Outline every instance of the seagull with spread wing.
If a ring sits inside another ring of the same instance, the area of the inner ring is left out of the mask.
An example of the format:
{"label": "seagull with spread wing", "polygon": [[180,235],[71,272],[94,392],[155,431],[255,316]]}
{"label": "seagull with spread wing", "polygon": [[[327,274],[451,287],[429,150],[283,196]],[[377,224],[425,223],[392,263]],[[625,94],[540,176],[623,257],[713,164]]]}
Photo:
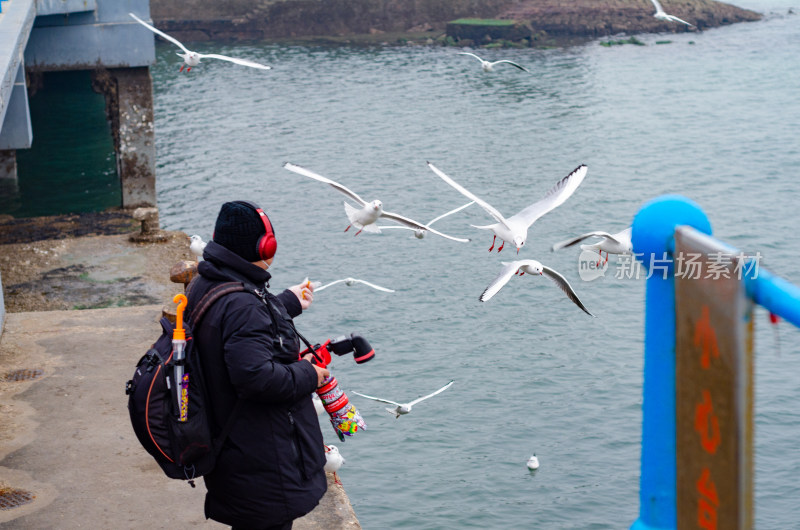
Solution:
{"label": "seagull with spread wing", "polygon": [[507,219],[495,208],[466,189],[436,167],[432,163],[428,162],[430,169],[446,182],[458,191],[478,204],[497,221],[497,223],[483,226],[471,225],[475,228],[491,230],[494,234],[493,242],[488,251],[492,252],[497,237],[500,237],[503,242],[497,250],[499,253],[507,240],[513,242],[517,249],[517,253],[526,242],[529,227],[538,219],[565,202],[575,191],[585,178],[588,169],[586,165],[581,165],[559,181],[549,190],[545,193],[544,197],[513,216]]}
{"label": "seagull with spread wing", "polygon": [[471,56],[480,61],[483,72],[492,72],[495,65],[500,64],[508,64],[521,70],[530,73],[530,71],[524,67],[516,63],[509,60],[500,60],[492,62],[485,60],[478,56],[472,53],[468,52],[459,52],[459,54]]}
{"label": "seagull with spread wing", "polygon": [[392,401],[363,394],[353,391],[353,393],[366,398],[396,406],[393,408],[386,408],[387,411],[395,415],[395,418],[399,418],[400,415],[404,415],[410,413],[414,405],[424,400],[434,396],[442,392],[451,386],[455,382],[452,379],[449,383],[432,393],[407,403],[399,403]]}
{"label": "seagull with spread wing", "polygon": [[690,27],[694,27],[693,25],[675,16],[666,13],[661,5],[658,0],[651,0],[656,9],[656,12],[653,16],[658,19],[668,21],[682,23]]}
{"label": "seagull with spread wing", "polygon": [[[389,229],[397,229],[414,230],[414,236],[418,239],[423,239],[426,233],[426,231],[422,229],[415,229],[405,226],[380,226],[380,230]],[[473,204],[476,201],[472,201],[439,216],[427,223],[427,227],[431,225],[445,217],[458,212]],[[455,238],[453,239],[460,242],[469,242],[471,239]]]}
{"label": "seagull with spread wing", "polygon": [[266,70],[272,67],[244,59],[235,58],[217,54],[202,54],[189,50],[178,40],[147,23],[132,13],[128,14],[139,23],[146,27],[151,31],[178,46],[185,53],[177,52],[177,54],[184,59],[179,71],[183,71],[185,66],[188,73],[191,68],[198,65],[202,59],[218,59],[249,67]]}
{"label": "seagull with spread wing", "polygon": [[384,210],[381,200],[366,201],[345,186],[305,168],[291,163],[287,162],[282,167],[293,172],[327,184],[357,203],[360,207],[359,209],[344,201],[345,211],[350,223],[344,231],[346,232],[352,227],[358,228],[357,235],[364,231],[375,233],[381,233],[380,227],[374,224],[380,217],[391,220],[414,229],[426,230],[445,238],[458,241],[459,239],[442,233],[428,226],[401,215]]}
{"label": "seagull with spread wing", "polygon": [[559,273],[535,260],[528,259],[526,260],[520,260],[508,263],[502,262],[504,266],[500,273],[490,284],[484,291],[479,298],[481,302],[485,302],[492,298],[513,276],[519,273],[520,276],[526,273],[533,275],[542,275],[546,276],[550,279],[566,294],[569,299],[590,316],[594,316],[584,305],[580,300],[574,290],[566,279]]}
{"label": "seagull with spread wing", "polygon": [[[607,262],[610,254],[627,254],[632,252],[632,243],[631,236],[633,227],[629,227],[624,230],[614,234],[602,231],[592,231],[567,240],[562,241],[557,243],[552,246],[553,251],[572,246],[586,239],[594,237],[600,238],[600,241],[590,244],[580,245],[581,250],[590,250],[598,252],[602,260],[602,252],[606,251],[606,257],[605,262]],[[598,265],[600,264],[600,260],[598,260]]]}
{"label": "seagull with spread wing", "polygon": [[347,286],[351,286],[357,283],[363,284],[380,291],[392,293],[395,292],[394,290],[379,286],[363,280],[348,277],[343,279],[337,280],[324,285],[320,285],[319,287],[315,287],[314,291],[315,293],[334,285],[341,283],[345,283]]}

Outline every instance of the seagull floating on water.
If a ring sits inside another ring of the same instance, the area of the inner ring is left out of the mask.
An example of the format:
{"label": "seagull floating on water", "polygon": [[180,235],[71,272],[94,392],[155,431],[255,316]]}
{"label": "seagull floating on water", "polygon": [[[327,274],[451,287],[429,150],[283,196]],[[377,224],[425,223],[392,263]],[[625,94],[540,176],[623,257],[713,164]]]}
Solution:
{"label": "seagull floating on water", "polygon": [[575,191],[585,178],[588,169],[586,165],[581,165],[559,181],[537,202],[532,204],[513,216],[506,219],[498,210],[463,187],[428,161],[429,168],[446,182],[458,191],[478,204],[498,222],[495,224],[482,226],[470,225],[475,228],[491,230],[494,234],[493,242],[488,251],[492,252],[497,237],[500,237],[503,242],[497,250],[499,253],[507,240],[513,242],[517,249],[517,254],[526,241],[529,227],[538,219],[565,202]]}
{"label": "seagull floating on water", "polygon": [[[423,239],[427,231],[423,229],[414,229],[404,226],[380,226],[380,230],[389,229],[397,229],[414,230],[414,236],[418,239]],[[475,200],[450,211],[435,218],[426,224],[429,226],[441,219],[455,213],[475,203]],[[461,242],[469,242],[471,239],[453,238],[454,239]]]}
{"label": "seagull floating on water", "polygon": [[535,454],[535,452],[528,460],[527,462],[527,466],[529,470],[535,470],[539,468],[539,461]]}
{"label": "seagull floating on water", "polygon": [[[610,254],[626,254],[632,252],[632,243],[631,239],[632,227],[629,227],[624,230],[614,234],[601,231],[594,231],[580,235],[574,238],[562,241],[557,243],[552,246],[553,251],[572,246],[586,239],[593,237],[602,238],[599,242],[579,246],[583,250],[588,250],[597,251],[602,259],[602,252],[606,251],[606,257],[605,262],[607,262]],[[598,266],[600,262],[598,259]]]}
{"label": "seagull floating on water", "polygon": [[553,269],[545,266],[536,260],[526,259],[508,263],[503,261],[504,266],[500,273],[490,284],[479,297],[480,302],[485,302],[492,298],[512,277],[518,273],[522,275],[526,273],[534,275],[544,275],[551,279],[567,296],[574,303],[590,316],[595,316],[586,309],[569,283],[562,275]]}
{"label": "seagull floating on water", "polygon": [[189,237],[190,243],[190,250],[198,259],[203,256],[203,252],[207,244],[199,235],[193,235]]}
{"label": "seagull floating on water", "polygon": [[675,16],[666,13],[661,5],[658,0],[651,0],[656,9],[656,12],[653,16],[658,19],[667,21],[683,23],[684,24],[691,27],[695,26]]}
{"label": "seagull floating on water", "polygon": [[366,398],[377,401],[393,405],[396,407],[392,408],[386,408],[387,411],[395,415],[395,418],[399,418],[400,415],[404,415],[410,413],[414,405],[424,400],[434,396],[442,392],[451,386],[455,382],[452,379],[449,383],[432,393],[412,401],[404,404],[376,397],[370,396],[353,391],[353,393]]}
{"label": "seagull floating on water", "polygon": [[380,218],[385,218],[407,226],[413,229],[419,229],[426,230],[445,238],[460,241],[459,239],[442,233],[421,223],[394,213],[383,210],[383,206],[381,200],[375,200],[368,202],[346,187],[332,180],[300,166],[287,162],[282,166],[293,172],[327,184],[356,202],[361,208],[354,207],[345,201],[344,205],[347,216],[350,222],[345,232],[349,230],[351,226],[358,228],[357,235],[363,230],[374,233],[380,233],[381,229],[374,223]]}
{"label": "seagull floating on water", "polygon": [[374,289],[382,291],[391,293],[395,292],[394,290],[379,286],[363,280],[348,277],[343,279],[337,280],[324,285],[317,286],[317,282],[314,283],[314,292],[318,292],[335,284],[344,283],[348,286],[352,286],[356,283],[360,283],[368,286]]}
{"label": "seagull floating on water", "polygon": [[338,477],[337,472],[345,462],[344,458],[340,453],[337,446],[329,445],[324,445],[326,460],[324,467],[324,471],[333,473],[335,481],[335,483],[341,485],[341,483]]}
{"label": "seagull floating on water", "polygon": [[178,46],[184,53],[176,52],[184,61],[179,70],[182,72],[185,66],[188,73],[193,67],[198,65],[202,59],[218,59],[249,67],[266,70],[272,69],[266,65],[247,60],[216,54],[202,54],[189,50],[178,40],[147,23],[132,13],[128,14],[139,23],[146,27],[150,30]]}
{"label": "seagull floating on water", "polygon": [[507,60],[500,60],[492,62],[485,60],[478,56],[472,53],[468,52],[459,52],[459,54],[471,56],[480,61],[483,72],[492,72],[495,65],[505,63],[515,67],[523,71],[530,73],[530,71],[524,67],[514,62]]}

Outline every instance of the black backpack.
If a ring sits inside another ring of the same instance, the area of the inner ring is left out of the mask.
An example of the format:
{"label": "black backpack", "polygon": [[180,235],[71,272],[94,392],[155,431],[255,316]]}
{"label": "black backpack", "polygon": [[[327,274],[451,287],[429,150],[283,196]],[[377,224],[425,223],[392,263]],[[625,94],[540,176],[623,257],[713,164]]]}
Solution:
{"label": "black backpack", "polygon": [[212,438],[208,413],[210,402],[197,352],[192,339],[192,328],[198,326],[208,308],[221,297],[234,292],[245,291],[244,285],[237,282],[229,282],[215,286],[204,295],[184,322],[186,338],[184,372],[188,376],[188,403],[187,420],[180,421],[179,405],[175,389],[173,349],[172,345],[174,324],[165,317],[161,317],[162,334],[138,362],[132,379],[127,382],[128,406],[133,429],[140,443],[157,462],[168,477],[187,480],[191,486],[195,488],[194,479],[212,471],[221,448],[230,432],[241,404],[239,399],[218,437]]}

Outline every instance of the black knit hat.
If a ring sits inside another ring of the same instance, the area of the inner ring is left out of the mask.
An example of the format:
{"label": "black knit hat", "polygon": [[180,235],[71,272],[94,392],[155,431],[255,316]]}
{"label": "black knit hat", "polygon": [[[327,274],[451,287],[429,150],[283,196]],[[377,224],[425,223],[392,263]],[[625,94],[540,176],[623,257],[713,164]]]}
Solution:
{"label": "black knit hat", "polygon": [[260,259],[257,246],[259,240],[266,232],[264,224],[255,210],[249,206],[236,202],[227,202],[222,205],[216,221],[213,240],[249,262],[254,262]]}

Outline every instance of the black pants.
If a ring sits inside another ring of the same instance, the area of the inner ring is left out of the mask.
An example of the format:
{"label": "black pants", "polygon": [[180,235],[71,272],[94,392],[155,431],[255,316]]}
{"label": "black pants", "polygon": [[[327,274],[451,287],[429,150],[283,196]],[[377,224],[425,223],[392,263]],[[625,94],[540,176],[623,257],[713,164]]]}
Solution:
{"label": "black pants", "polygon": [[232,530],[292,530],[293,520],[283,524],[273,526],[254,528],[236,527],[232,527]]}

